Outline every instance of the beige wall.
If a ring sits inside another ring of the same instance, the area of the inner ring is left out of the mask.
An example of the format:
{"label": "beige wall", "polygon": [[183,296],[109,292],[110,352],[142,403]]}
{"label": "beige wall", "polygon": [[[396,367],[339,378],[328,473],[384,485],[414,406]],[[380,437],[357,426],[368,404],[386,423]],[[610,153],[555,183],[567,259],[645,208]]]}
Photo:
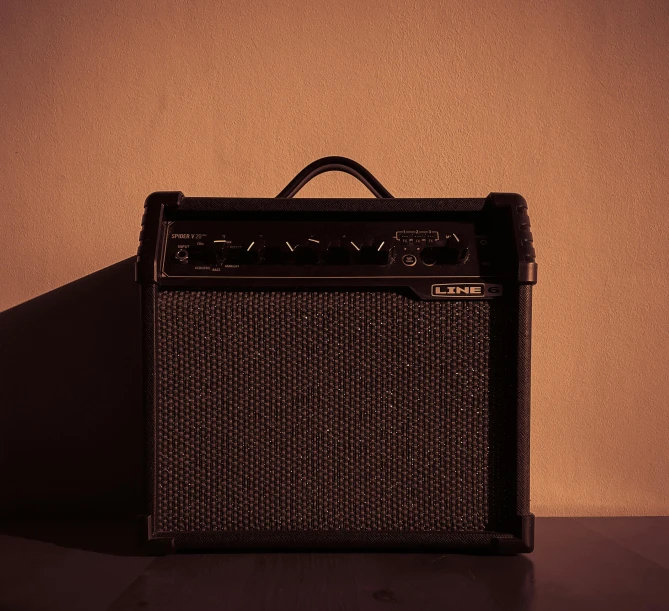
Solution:
{"label": "beige wall", "polygon": [[[300,168],[321,155],[340,154],[361,161],[398,197],[484,196],[491,191],[518,191],[528,199],[538,253],[540,281],[535,293],[532,448],[533,510],[542,515],[667,514],[669,503],[669,291],[669,43],[669,5],[666,0],[506,2],[455,1],[177,2],[61,0],[4,0],[0,5],[0,163],[2,252],[0,309],[5,309],[135,254],[143,199],[150,191],[176,189],[191,195],[274,196]],[[359,196],[367,193],[347,175],[318,177],[302,194]]]}

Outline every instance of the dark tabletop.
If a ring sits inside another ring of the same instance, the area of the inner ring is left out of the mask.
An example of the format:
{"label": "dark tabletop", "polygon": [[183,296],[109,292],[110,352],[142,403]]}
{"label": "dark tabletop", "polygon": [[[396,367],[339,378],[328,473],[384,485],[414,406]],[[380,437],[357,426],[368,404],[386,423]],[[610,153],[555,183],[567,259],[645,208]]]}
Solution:
{"label": "dark tabletop", "polygon": [[135,533],[124,524],[5,522],[0,530],[0,611],[79,610],[179,609],[198,610],[253,609],[380,609],[471,609],[629,610],[669,610],[669,517],[644,518],[538,518],[536,525],[535,551],[527,556],[495,557],[454,554],[350,554],[346,553],[292,554],[184,554],[160,557],[137,556],[134,551]]}

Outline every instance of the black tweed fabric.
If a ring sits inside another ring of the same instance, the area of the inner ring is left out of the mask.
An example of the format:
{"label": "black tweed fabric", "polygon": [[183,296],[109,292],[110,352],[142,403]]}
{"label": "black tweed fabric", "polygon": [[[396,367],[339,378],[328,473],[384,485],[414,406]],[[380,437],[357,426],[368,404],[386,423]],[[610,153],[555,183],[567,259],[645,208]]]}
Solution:
{"label": "black tweed fabric", "polygon": [[418,301],[395,292],[251,292],[158,290],[156,316],[155,531],[174,533],[217,531],[419,531],[460,532],[485,531],[489,518],[489,395],[491,318],[497,305],[492,301]]}
{"label": "black tweed fabric", "polygon": [[369,198],[365,199],[351,198],[336,199],[322,198],[313,199],[300,197],[288,199],[264,198],[199,198],[190,197],[181,199],[179,210],[203,212],[239,211],[276,212],[447,212],[473,212],[482,210],[485,202],[484,198],[439,198],[409,199],[403,198],[381,199]]}

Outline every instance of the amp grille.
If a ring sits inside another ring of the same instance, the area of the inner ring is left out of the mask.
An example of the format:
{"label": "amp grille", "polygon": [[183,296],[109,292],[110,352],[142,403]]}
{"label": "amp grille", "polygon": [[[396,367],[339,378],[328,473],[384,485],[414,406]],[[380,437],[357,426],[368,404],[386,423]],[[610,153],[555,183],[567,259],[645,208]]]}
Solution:
{"label": "amp grille", "polygon": [[157,295],[156,326],[155,500],[154,515],[156,532],[245,531],[484,531],[504,503],[515,503],[515,491],[496,470],[503,434],[495,430],[501,394],[505,389],[503,341],[490,339],[503,331],[496,314],[497,300],[420,301],[396,292],[295,291],[291,292],[161,290]]}

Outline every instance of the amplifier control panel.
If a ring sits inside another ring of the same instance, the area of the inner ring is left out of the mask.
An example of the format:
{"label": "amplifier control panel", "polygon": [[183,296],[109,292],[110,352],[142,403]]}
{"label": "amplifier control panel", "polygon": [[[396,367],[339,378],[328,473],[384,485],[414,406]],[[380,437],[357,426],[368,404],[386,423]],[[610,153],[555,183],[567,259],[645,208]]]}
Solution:
{"label": "amplifier control panel", "polygon": [[429,221],[407,222],[402,221],[368,222],[327,221],[322,222],[277,220],[260,222],[231,220],[227,221],[174,221],[166,223],[163,241],[161,275],[166,278],[200,277],[204,278],[275,277],[390,277],[479,276],[498,271],[499,258],[493,257],[489,236],[478,234],[472,222]]}

